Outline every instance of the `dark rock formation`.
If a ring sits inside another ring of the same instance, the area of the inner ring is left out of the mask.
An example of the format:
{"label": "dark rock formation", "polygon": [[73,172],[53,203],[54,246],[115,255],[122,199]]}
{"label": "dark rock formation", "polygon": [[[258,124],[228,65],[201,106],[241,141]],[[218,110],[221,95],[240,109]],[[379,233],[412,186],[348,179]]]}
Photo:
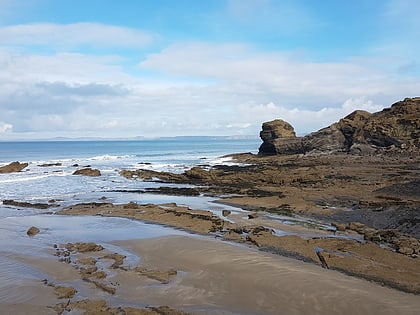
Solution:
{"label": "dark rock formation", "polygon": [[[296,135],[293,127],[288,123],[280,119],[276,119],[276,120],[268,122],[263,123],[262,127],[262,131],[260,132],[260,136],[263,141],[263,143],[260,148],[260,152],[264,152],[266,154],[277,154],[277,147],[282,144],[289,143],[296,139]],[[283,147],[283,150],[286,150],[286,147]]]}
{"label": "dark rock formation", "polygon": [[56,207],[59,205],[55,204],[37,203],[33,203],[17,201],[13,200],[3,200],[3,204],[6,205],[18,207],[29,208],[43,209],[47,209],[51,207]]}
{"label": "dark rock formation", "polygon": [[93,169],[88,167],[73,172],[73,175],[79,175],[90,176],[94,177],[97,176],[101,176],[101,172],[97,169]]}
{"label": "dark rock formation", "polygon": [[62,166],[62,163],[47,163],[38,165],[40,167],[45,167],[58,166]]}
{"label": "dark rock formation", "polygon": [[281,120],[276,120],[264,123],[260,135],[263,142],[259,150],[259,155],[290,154],[302,154],[310,152],[329,152],[372,153],[381,148],[407,151],[420,150],[420,97],[415,98],[407,98],[379,112],[372,114],[365,111],[357,110],[330,126],[302,137],[295,137],[293,129],[289,124]]}
{"label": "dark rock formation", "polygon": [[20,163],[16,161],[4,166],[0,167],[0,173],[6,173],[19,172],[28,166],[28,163]]}

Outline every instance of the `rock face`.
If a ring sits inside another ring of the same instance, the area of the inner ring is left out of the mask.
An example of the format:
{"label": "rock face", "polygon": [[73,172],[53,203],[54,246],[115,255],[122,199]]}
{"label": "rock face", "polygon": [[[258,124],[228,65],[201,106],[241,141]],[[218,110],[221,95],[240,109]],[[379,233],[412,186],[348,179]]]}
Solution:
{"label": "rock face", "polygon": [[260,136],[263,142],[259,150],[259,155],[290,154],[302,154],[310,152],[333,152],[372,153],[378,148],[393,148],[408,151],[420,149],[420,97],[407,98],[379,112],[372,114],[365,111],[357,110],[330,126],[302,137],[296,137],[293,128],[287,123],[281,120],[276,120],[264,123]]}
{"label": "rock face", "polygon": [[11,162],[10,164],[0,167],[0,173],[6,173],[19,172],[28,166],[28,163]]}
{"label": "rock face", "polygon": [[[277,148],[282,145],[286,143],[291,143],[296,137],[294,129],[290,124],[280,119],[276,119],[276,120],[268,122],[263,123],[262,127],[262,131],[260,132],[260,136],[263,141],[263,143],[259,149],[267,154],[277,154]],[[283,146],[283,150],[287,149]]]}

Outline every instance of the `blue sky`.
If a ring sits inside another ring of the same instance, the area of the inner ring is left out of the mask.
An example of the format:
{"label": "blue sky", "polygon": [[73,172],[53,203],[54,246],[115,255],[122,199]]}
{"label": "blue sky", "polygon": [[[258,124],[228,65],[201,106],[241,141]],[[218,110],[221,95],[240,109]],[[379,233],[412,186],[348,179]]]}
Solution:
{"label": "blue sky", "polygon": [[197,135],[257,135],[264,121],[281,118],[291,123],[299,134],[317,130],[336,121],[356,109],[378,111],[405,97],[420,96],[420,18],[420,3],[416,0],[294,0],[120,0],[0,0],[0,140],[62,137],[119,137]]}

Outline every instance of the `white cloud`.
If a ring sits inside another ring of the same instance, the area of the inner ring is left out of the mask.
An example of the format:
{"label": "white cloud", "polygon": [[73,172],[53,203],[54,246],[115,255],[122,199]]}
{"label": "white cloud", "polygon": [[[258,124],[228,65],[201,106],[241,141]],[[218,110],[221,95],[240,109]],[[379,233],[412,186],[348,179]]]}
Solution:
{"label": "white cloud", "polygon": [[14,46],[12,45],[25,46],[35,45],[38,46],[46,45],[49,47],[56,47],[69,49],[83,45],[97,47],[139,48],[150,44],[154,39],[154,35],[142,31],[118,26],[96,23],[81,23],[65,24],[43,23],[35,23],[33,24],[25,24],[6,26],[0,27],[0,41],[5,45]]}
{"label": "white cloud", "polygon": [[188,42],[175,44],[158,53],[149,55],[147,59],[140,63],[140,68],[159,72],[168,76],[190,78],[204,78],[226,92],[259,103],[274,101],[294,106],[314,106],[320,108],[324,106],[333,106],[349,98],[366,96],[381,101],[408,96],[418,91],[420,86],[420,79],[407,77],[403,79],[396,77],[397,71],[389,67],[388,60],[377,60],[377,58],[351,59],[334,63],[312,62],[300,54],[266,53],[255,51],[244,45]]}
{"label": "white cloud", "polygon": [[12,132],[13,128],[13,125],[11,124],[6,123],[2,122],[0,122],[0,134],[5,133]]}
{"label": "white cloud", "polygon": [[43,55],[19,53],[0,48],[0,67],[2,70],[0,73],[0,80],[11,82],[19,84],[23,82],[65,82],[73,84],[109,83],[112,82],[117,85],[122,82],[127,82],[134,81],[132,77],[123,72],[122,67],[118,64],[122,61],[120,57],[112,56],[94,56],[78,53],[60,53],[53,55]]}
{"label": "white cloud", "polygon": [[420,80],[414,77],[396,77],[394,72],[387,67],[389,60],[376,58],[352,59],[335,63],[315,63],[298,53],[263,53],[242,44],[223,44],[196,42],[174,44],[157,53],[149,55],[138,67],[136,74],[127,73],[121,63],[125,61],[119,56],[94,56],[78,53],[58,53],[50,56],[16,52],[9,49],[0,49],[0,110],[3,120],[9,124],[7,136],[16,138],[23,137],[86,136],[120,137],[141,135],[150,136],[258,134],[263,121],[281,118],[291,123],[299,134],[317,130],[334,122],[356,109],[375,111],[420,91]]}

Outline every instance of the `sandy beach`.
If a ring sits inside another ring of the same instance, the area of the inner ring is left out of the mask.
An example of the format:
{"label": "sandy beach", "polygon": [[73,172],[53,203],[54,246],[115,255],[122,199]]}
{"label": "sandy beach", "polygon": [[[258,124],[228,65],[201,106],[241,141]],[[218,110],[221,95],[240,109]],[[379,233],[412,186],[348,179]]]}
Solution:
{"label": "sandy beach", "polygon": [[[9,231],[8,238],[1,248],[2,254],[0,300],[3,314],[156,314],[368,314],[372,313],[391,314],[415,314],[420,306],[420,300],[417,294],[402,292],[408,290],[418,291],[419,261],[369,243],[363,244],[357,233],[337,234],[319,227],[315,228],[274,219],[271,215],[262,213],[251,219],[252,212],[247,211],[229,214],[226,218],[216,216],[210,211],[194,210],[174,204],[154,205],[96,203],[74,205],[55,214],[36,216],[40,232],[30,237],[26,233],[27,226],[35,218],[24,218],[6,223],[1,229]],[[330,269],[321,267],[316,248],[322,245],[325,250],[332,239],[331,249],[337,251],[344,245],[347,253],[354,252],[359,265],[349,256],[340,256],[342,270],[354,271],[355,277],[333,270],[336,258],[330,254],[325,257]],[[402,291],[363,279],[363,275],[380,276],[384,284],[397,280]],[[283,231],[284,235],[270,232],[262,227]]]}
{"label": "sandy beach", "polygon": [[[173,270],[177,272],[164,280],[144,275],[135,270],[136,266],[124,263],[116,268],[110,267],[110,263],[102,263],[101,269],[107,273],[105,284],[116,288],[115,293],[111,294],[97,287],[90,282],[82,281],[80,273],[81,262],[91,256],[100,262],[110,251],[106,250],[70,254],[75,263],[63,263],[54,254],[54,249],[46,250],[52,257],[32,257],[16,254],[8,258],[15,263],[28,265],[46,276],[48,285],[40,279],[26,279],[19,282],[2,279],[1,300],[2,314],[57,314],[57,304],[86,299],[92,301],[106,301],[108,307],[131,307],[138,309],[154,306],[170,305],[171,309],[191,314],[366,314],[374,313],[387,314],[416,314],[420,304],[418,296],[383,287],[365,280],[350,277],[338,272],[322,269],[317,266],[231,243],[195,235],[197,236],[170,236],[138,240],[116,241],[110,243],[141,258],[138,264],[147,270],[162,271]],[[78,292],[74,298],[58,299],[53,286],[74,287]],[[101,312],[93,304],[86,308],[86,314],[113,314],[111,310]]]}

